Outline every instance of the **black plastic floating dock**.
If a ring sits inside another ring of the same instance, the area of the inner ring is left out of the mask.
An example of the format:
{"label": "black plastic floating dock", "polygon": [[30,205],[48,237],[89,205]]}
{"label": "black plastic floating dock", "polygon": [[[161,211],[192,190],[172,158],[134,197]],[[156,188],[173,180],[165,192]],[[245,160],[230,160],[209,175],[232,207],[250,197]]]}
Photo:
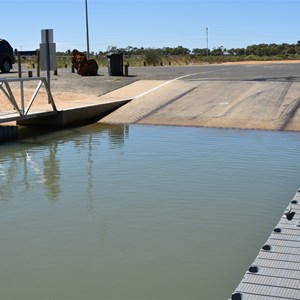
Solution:
{"label": "black plastic floating dock", "polygon": [[255,300],[269,300],[273,299],[300,300],[300,191],[299,189],[285,211],[277,225],[266,242],[262,247],[253,263],[247,271],[231,297],[232,300]]}

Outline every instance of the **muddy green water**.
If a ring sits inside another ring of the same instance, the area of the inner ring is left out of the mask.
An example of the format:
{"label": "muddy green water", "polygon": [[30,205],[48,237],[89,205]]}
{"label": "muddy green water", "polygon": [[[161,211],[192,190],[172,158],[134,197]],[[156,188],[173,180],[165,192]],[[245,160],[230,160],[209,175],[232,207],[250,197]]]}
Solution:
{"label": "muddy green water", "polygon": [[248,267],[252,262],[300,185],[300,133],[251,131],[174,127],[146,126],[110,127],[98,124],[56,133],[16,143],[1,145],[0,158],[0,253],[1,257],[0,280],[0,299],[88,299],[119,300],[124,299],[151,300],[178,299],[182,300],[201,299],[227,299],[236,287]]}

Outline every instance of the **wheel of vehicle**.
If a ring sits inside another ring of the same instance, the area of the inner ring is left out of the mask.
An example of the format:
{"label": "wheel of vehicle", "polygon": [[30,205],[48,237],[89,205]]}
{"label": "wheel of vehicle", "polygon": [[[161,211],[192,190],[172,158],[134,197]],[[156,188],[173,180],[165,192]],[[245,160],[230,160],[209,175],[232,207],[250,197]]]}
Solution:
{"label": "wheel of vehicle", "polygon": [[0,67],[0,68],[3,74],[4,73],[8,73],[10,71],[11,67],[10,61],[8,59],[4,59]]}

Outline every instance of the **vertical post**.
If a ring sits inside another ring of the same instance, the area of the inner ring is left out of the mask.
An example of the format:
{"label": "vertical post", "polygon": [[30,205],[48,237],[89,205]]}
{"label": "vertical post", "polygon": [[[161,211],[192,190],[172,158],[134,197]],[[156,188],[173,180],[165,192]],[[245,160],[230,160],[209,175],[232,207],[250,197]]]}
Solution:
{"label": "vertical post", "polygon": [[[47,71],[47,84],[50,90],[50,70],[55,70],[56,58],[56,52],[55,43],[53,43],[53,30],[51,29],[44,29],[46,30],[42,30],[42,42],[40,45],[40,56],[41,70],[43,71]],[[48,103],[52,102],[51,101],[51,100],[48,95]]]}
{"label": "vertical post", "polygon": [[128,71],[129,65],[127,62],[124,66],[125,70],[125,76],[128,76]]}
{"label": "vertical post", "polygon": [[37,50],[37,77],[40,77],[40,52],[41,51]]}
{"label": "vertical post", "polygon": [[46,65],[47,75],[47,79],[49,88],[50,90],[50,55],[49,38],[49,30],[47,30],[49,29],[45,30],[46,38]]}
{"label": "vertical post", "polygon": [[208,27],[206,27],[206,53],[208,57]]}
{"label": "vertical post", "polygon": [[24,89],[23,80],[20,80],[20,85],[21,101],[21,112],[23,116],[25,111],[24,96]]}
{"label": "vertical post", "polygon": [[19,51],[18,52],[18,75],[20,79],[22,76],[22,72],[21,67],[22,69],[21,64],[21,57]]}
{"label": "vertical post", "polygon": [[86,18],[86,28],[87,44],[87,59],[89,59],[89,35],[88,20],[88,11],[87,0],[85,0],[85,4]]}

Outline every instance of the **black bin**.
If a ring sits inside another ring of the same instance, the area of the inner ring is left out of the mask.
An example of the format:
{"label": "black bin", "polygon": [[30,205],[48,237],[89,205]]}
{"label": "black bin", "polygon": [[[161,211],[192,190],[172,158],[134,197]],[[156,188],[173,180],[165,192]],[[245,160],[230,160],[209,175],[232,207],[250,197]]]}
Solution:
{"label": "black bin", "polygon": [[108,63],[108,71],[110,76],[123,76],[123,53],[109,53],[108,55],[107,53]]}

